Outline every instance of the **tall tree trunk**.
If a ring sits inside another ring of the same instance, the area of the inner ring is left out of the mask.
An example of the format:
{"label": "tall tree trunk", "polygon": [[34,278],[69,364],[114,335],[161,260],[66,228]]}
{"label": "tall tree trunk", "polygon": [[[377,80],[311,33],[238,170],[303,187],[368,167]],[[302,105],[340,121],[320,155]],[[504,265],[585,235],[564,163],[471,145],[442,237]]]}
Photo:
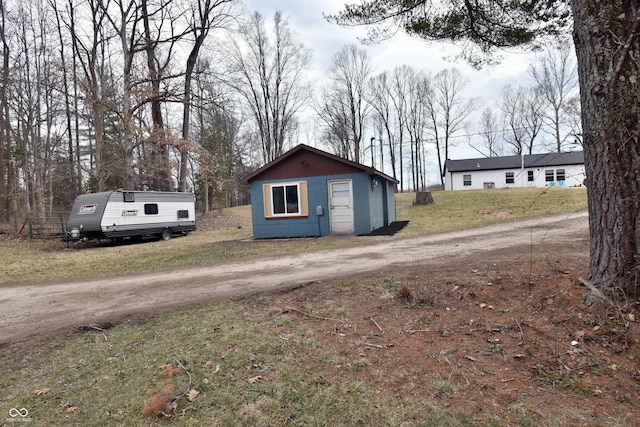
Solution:
{"label": "tall tree trunk", "polygon": [[[60,14],[54,2],[53,7],[56,19],[56,23],[60,45],[59,51],[60,55],[60,65],[62,73],[64,105],[66,118],[67,147],[68,179],[69,188],[76,192],[76,185],[74,156],[74,134],[72,124],[71,104],[69,82],[69,73],[65,51],[65,40],[62,32],[63,28],[60,17]],[[53,197],[52,191],[49,196]]]}
{"label": "tall tree trunk", "polygon": [[150,17],[147,5],[147,0],[142,0],[141,6],[142,10],[145,40],[145,49],[147,57],[147,62],[151,87],[150,102],[151,106],[152,128],[150,134],[153,164],[148,166],[152,174],[151,181],[153,189],[168,191],[172,191],[169,156],[162,112],[162,104],[163,100],[160,94],[160,87],[163,71],[159,65],[156,53],[156,46],[158,41],[151,38]]}
{"label": "tall tree trunk", "polygon": [[[122,124],[121,122],[123,137],[122,145],[123,167],[123,183],[125,188],[136,189],[136,185],[134,173],[134,162],[133,157],[135,148],[133,131],[134,123],[133,112],[134,114],[132,87],[132,68],[134,52],[129,46],[128,41],[124,15],[122,21],[123,23],[120,32],[120,37],[122,45],[124,59],[124,63],[122,79],[122,97],[123,101],[121,109],[122,113]],[[102,188],[104,188],[104,177],[102,174],[98,176],[101,180]]]}
{"label": "tall tree trunk", "polygon": [[185,90],[183,102],[182,144],[180,150],[180,164],[178,189],[183,192],[187,192],[187,178],[189,150],[187,148],[189,138],[191,105],[191,87],[193,70],[195,63],[195,58],[193,61],[193,65],[191,65],[191,54],[187,63],[187,67],[185,75],[185,81],[184,86]]}
{"label": "tall tree trunk", "polygon": [[7,88],[9,84],[9,47],[7,43],[5,27],[5,9],[3,0],[0,0],[0,39],[2,42],[2,55],[3,62],[2,75],[2,79],[0,83],[0,224],[10,219],[11,195],[11,191],[14,173],[13,164],[10,154],[10,130],[9,109],[7,93]]}
{"label": "tall tree trunk", "polygon": [[194,70],[196,65],[200,50],[209,32],[211,25],[211,11],[220,4],[216,2],[213,6],[210,0],[206,0],[200,5],[199,12],[199,16],[194,16],[193,26],[191,30],[194,35],[194,44],[187,59],[184,82],[182,137],[183,143],[180,152],[179,191],[187,192],[187,170],[189,154],[188,145],[190,129],[191,99],[192,82]]}
{"label": "tall tree trunk", "polygon": [[572,4],[575,22],[574,37],[577,55],[582,108],[585,162],[589,203],[590,241],[590,278],[604,291],[624,290],[628,296],[637,297],[637,270],[640,245],[640,175],[640,96],[640,72],[637,56],[640,51],[640,16],[637,0],[610,0],[606,1],[574,0]]}

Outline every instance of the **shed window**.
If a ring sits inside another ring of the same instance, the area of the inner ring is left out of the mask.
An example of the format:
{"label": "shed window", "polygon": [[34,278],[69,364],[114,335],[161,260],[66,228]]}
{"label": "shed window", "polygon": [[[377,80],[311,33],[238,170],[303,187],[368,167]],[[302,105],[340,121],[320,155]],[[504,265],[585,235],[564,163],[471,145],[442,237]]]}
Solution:
{"label": "shed window", "polygon": [[292,182],[273,184],[263,184],[264,213],[266,218],[291,217],[299,217],[308,216],[307,181],[302,181],[298,182]]}
{"label": "shed window", "polygon": [[144,205],[144,209],[145,215],[157,215],[158,213],[158,205],[154,203],[150,204],[146,204]]}
{"label": "shed window", "polygon": [[514,172],[506,172],[505,175],[505,182],[508,184],[514,184],[515,181],[514,176]]}
{"label": "shed window", "polygon": [[554,170],[545,170],[545,181],[548,182],[553,182],[554,180]]}
{"label": "shed window", "polygon": [[556,180],[559,181],[565,181],[566,177],[565,173],[565,169],[557,169],[556,172]]}
{"label": "shed window", "polygon": [[272,186],[272,202],[273,212],[275,215],[284,214],[299,214],[298,191],[298,186],[297,185]]}
{"label": "shed window", "polygon": [[466,174],[464,175],[463,176],[463,186],[471,186],[472,184],[471,176],[470,174]]}
{"label": "shed window", "polygon": [[527,172],[528,178],[528,182],[533,182],[534,180],[534,171],[530,170],[528,171]]}

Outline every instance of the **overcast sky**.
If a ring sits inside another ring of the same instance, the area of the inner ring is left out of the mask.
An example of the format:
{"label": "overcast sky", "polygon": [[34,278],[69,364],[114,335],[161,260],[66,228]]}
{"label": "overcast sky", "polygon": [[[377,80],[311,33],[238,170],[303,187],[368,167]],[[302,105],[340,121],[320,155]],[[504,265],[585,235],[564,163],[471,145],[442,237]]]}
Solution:
{"label": "overcast sky", "polygon": [[[500,96],[501,89],[508,83],[516,86],[520,84],[529,85],[531,80],[527,73],[527,66],[533,55],[514,52],[505,52],[500,65],[488,66],[480,70],[475,70],[462,60],[454,61],[443,59],[456,50],[452,45],[444,43],[429,43],[417,38],[411,38],[403,34],[397,34],[393,39],[374,45],[361,45],[357,36],[362,36],[367,32],[362,28],[343,28],[329,23],[323,18],[323,14],[336,14],[347,1],[341,0],[244,0],[248,11],[259,11],[268,23],[277,10],[281,11],[292,29],[299,37],[299,41],[312,50],[312,71],[324,76],[332,63],[333,56],[344,46],[355,43],[366,50],[374,65],[374,74],[406,64],[422,70],[427,70],[434,74],[445,68],[458,68],[469,80],[465,95],[469,97],[478,97],[483,101],[478,113],[486,106],[497,107],[496,101]],[[478,152],[473,150],[464,142],[452,150],[450,157],[454,159],[473,157],[481,157]]]}

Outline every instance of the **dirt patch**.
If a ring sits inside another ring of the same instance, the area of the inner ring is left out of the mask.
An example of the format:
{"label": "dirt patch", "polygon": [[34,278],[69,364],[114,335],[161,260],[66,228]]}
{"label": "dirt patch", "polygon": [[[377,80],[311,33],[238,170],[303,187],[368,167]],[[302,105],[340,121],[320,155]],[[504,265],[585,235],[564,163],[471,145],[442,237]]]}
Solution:
{"label": "dirt patch", "polygon": [[196,219],[197,232],[204,232],[212,230],[216,230],[238,228],[251,228],[251,209],[240,209],[232,208],[230,209],[220,209],[211,211],[205,214],[198,215]]}
{"label": "dirt patch", "polygon": [[513,214],[513,212],[509,210],[495,209],[489,209],[485,210],[482,210],[478,212],[479,215],[484,218],[499,219],[506,219],[510,218]]}
{"label": "dirt patch", "polygon": [[[640,373],[637,345],[639,328],[634,311],[612,309],[596,314],[583,306],[582,301],[589,291],[576,280],[587,270],[587,258],[575,253],[575,245],[559,244],[523,245],[456,260],[454,265],[416,265],[407,269],[393,269],[322,284],[316,284],[273,296],[265,305],[283,307],[283,313],[308,324],[315,340],[333,349],[338,356],[354,362],[353,373],[382,393],[393,393],[396,397],[429,396],[454,411],[475,416],[492,415],[514,426],[521,420],[543,420],[551,414],[557,420],[570,420],[573,425],[608,425],[623,421],[631,425],[639,425]],[[308,371],[329,379],[338,372],[318,372],[316,365],[309,364]],[[313,355],[300,354],[301,359],[313,360]]]}

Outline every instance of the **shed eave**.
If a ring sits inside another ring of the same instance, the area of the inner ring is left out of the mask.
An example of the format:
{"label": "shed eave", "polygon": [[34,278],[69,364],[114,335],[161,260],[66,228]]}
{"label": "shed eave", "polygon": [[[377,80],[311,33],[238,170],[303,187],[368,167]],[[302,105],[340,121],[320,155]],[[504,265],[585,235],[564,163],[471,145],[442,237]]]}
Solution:
{"label": "shed eave", "polygon": [[399,181],[373,168],[343,158],[303,144],[299,144],[299,145],[263,166],[255,171],[240,178],[240,183],[247,185],[258,178],[262,174],[281,162],[285,161],[292,156],[300,151],[305,150],[346,165],[350,166],[363,172],[370,176],[380,178],[391,182],[397,184]]}

